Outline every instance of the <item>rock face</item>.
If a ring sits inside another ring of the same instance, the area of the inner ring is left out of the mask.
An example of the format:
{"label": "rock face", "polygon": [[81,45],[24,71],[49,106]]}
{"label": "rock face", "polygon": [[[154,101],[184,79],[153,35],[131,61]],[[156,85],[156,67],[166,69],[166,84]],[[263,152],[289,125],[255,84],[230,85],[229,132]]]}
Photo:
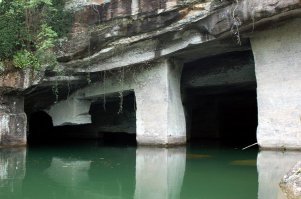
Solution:
{"label": "rock face", "polygon": [[27,124],[27,116],[24,111],[24,96],[22,92],[40,81],[43,76],[43,72],[37,72],[30,70],[26,70],[22,71],[20,70],[12,69],[0,74],[0,147],[5,146],[19,146],[26,145],[27,140],[26,136]]}
{"label": "rock face", "polygon": [[[185,119],[183,106],[181,102],[180,85],[180,79],[182,66],[176,63],[163,60],[149,66],[145,66],[141,68],[132,68],[132,70],[125,70],[111,76],[106,77],[106,86],[103,88],[103,82],[98,82],[77,91],[70,95],[68,99],[55,104],[49,108],[48,113],[52,117],[54,126],[59,126],[67,123],[72,124],[87,124],[91,123],[91,118],[89,114],[91,103],[106,94],[119,93],[125,91],[134,91],[136,99],[136,129],[137,139],[140,144],[148,145],[151,144],[156,145],[181,144],[186,142],[185,129]],[[123,81],[119,81],[121,78]]]}
{"label": "rock face", "polygon": [[301,69],[300,67],[301,63],[301,32],[299,27],[301,23],[301,19],[297,19],[283,25],[255,35],[251,40],[255,61],[255,67],[257,82],[257,95],[259,123],[257,130],[257,137],[259,145],[265,148],[288,148],[292,149],[300,148],[301,144],[300,138],[301,134],[300,122],[301,105],[300,101],[301,93],[301,79],[300,81]]}
{"label": "rock face", "polygon": [[282,189],[286,194],[288,198],[289,199],[300,199],[301,197],[301,161],[299,161],[283,178],[280,183],[280,186]]}
{"label": "rock face", "polygon": [[[293,19],[301,15],[301,0],[288,0],[284,1],[274,0],[163,0],[68,0],[65,9],[72,10],[74,23],[68,36],[60,39],[55,49],[59,66],[59,73],[49,68],[39,72],[10,70],[0,75],[0,146],[26,143],[26,112],[28,117],[36,111],[45,111],[51,115],[55,126],[67,124],[75,125],[92,123],[90,109],[92,104],[107,95],[120,99],[120,93],[134,92],[136,109],[136,125],[116,124],[113,117],[110,122],[114,125],[128,128],[123,132],[134,131],[131,127],[136,126],[137,141],[142,144],[177,144],[186,142],[185,113],[181,100],[185,97],[186,89],[207,86],[207,90],[217,86],[227,86],[251,84],[258,84],[259,123],[258,134],[258,141],[261,147],[272,148],[301,148],[299,140],[301,130],[299,124],[300,116],[300,104],[297,99],[301,92],[298,86],[300,55],[299,29],[300,21]],[[246,60],[238,61],[238,66],[224,64],[216,69],[209,64],[205,64],[186,73],[186,80],[181,84],[182,68],[187,66],[188,62],[224,54],[227,60],[233,59],[227,53],[251,50],[255,53],[256,80],[254,76],[254,63]],[[270,95],[269,90],[276,90],[287,91],[286,96],[280,94]],[[288,63],[292,63],[293,67],[284,67]],[[290,58],[290,53],[294,53],[294,58]],[[110,129],[97,126],[98,129]],[[281,56],[282,62],[276,59]],[[271,110],[277,110],[279,106],[283,107],[278,111]],[[292,81],[285,81],[288,77]],[[289,33],[285,34],[288,27]],[[249,41],[251,37],[252,47]],[[287,96],[292,100],[286,100]]]}
{"label": "rock face", "polygon": [[0,106],[0,146],[15,145],[25,145],[26,143],[26,134],[27,118],[25,112],[24,114],[23,105],[23,97],[12,96],[4,95],[6,96],[1,95],[0,98],[1,103]]}
{"label": "rock face", "polygon": [[[131,65],[157,59],[160,57],[167,57],[172,56],[179,51],[194,46],[204,45],[207,42],[226,37],[233,37],[238,43],[243,42],[241,36],[245,33],[252,33],[261,24],[265,25],[273,20],[280,21],[290,17],[301,7],[299,0],[293,0],[283,1],[275,0],[261,1],[255,0],[249,1],[245,0],[241,1],[225,0],[226,1],[213,0],[165,1],[154,0],[152,1],[139,1],[138,12],[131,13],[130,9],[125,9],[120,1],[111,1],[107,3],[100,3],[94,2],[90,4],[84,4],[75,14],[75,20],[76,28],[69,39],[61,44],[61,48],[58,48],[59,60],[63,61],[62,66],[68,71],[93,72]],[[113,14],[107,18],[101,15],[107,11],[99,11],[101,7],[107,7]],[[128,1],[127,5],[136,5],[134,0]],[[215,54],[218,50],[215,48],[210,54]],[[128,57],[135,57],[135,59],[128,59]],[[87,29],[88,24],[93,25]],[[89,52],[86,51],[90,48]]]}

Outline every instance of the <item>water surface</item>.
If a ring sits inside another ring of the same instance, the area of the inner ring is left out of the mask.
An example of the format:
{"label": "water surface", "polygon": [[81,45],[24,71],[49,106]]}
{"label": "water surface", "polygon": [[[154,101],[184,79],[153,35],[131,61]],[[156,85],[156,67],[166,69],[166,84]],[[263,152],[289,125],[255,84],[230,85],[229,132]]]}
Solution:
{"label": "water surface", "polygon": [[76,199],[122,199],[203,199],[277,199],[284,198],[278,186],[281,177],[301,158],[301,154],[297,152],[274,152],[268,151],[259,153],[256,149],[245,150],[221,147],[207,147],[196,145],[186,147],[172,148],[120,147],[101,146],[96,143],[91,144],[50,146],[28,148],[0,149],[0,199],[67,199],[71,198]]}

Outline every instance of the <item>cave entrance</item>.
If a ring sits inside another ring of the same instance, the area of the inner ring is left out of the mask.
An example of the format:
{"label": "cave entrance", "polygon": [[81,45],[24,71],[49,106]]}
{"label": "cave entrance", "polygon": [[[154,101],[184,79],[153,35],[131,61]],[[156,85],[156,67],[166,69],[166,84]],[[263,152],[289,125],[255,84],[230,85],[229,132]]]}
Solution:
{"label": "cave entrance", "polygon": [[187,137],[190,142],[216,143],[224,145],[229,145],[239,147],[243,147],[256,142],[256,132],[258,120],[257,117],[257,102],[256,85],[255,70],[252,51],[245,51],[243,52],[235,52],[193,61],[185,64],[183,69],[182,82],[183,102],[186,110],[187,130]]}
{"label": "cave entrance", "polygon": [[94,98],[91,104],[89,112],[91,116],[92,123],[79,125],[66,125],[54,127],[52,122],[52,118],[44,111],[39,111],[29,114],[29,120],[28,143],[31,144],[38,144],[45,143],[49,144],[72,143],[81,143],[93,141],[97,141],[98,144],[113,145],[136,145],[136,109],[135,96],[133,91],[124,91],[126,92],[102,95],[101,97]]}
{"label": "cave entrance", "polygon": [[47,140],[51,135],[52,130],[53,132],[53,124],[51,116],[50,116],[44,111],[38,111],[31,114],[30,113],[29,120],[29,131],[27,137],[29,143],[36,143],[41,141],[42,140]]}
{"label": "cave entrance", "polygon": [[122,144],[131,145],[136,145],[136,103],[134,91],[125,91],[121,93],[116,93],[107,95],[104,100],[104,96],[91,104],[90,111],[92,122],[92,129],[97,132],[98,137],[100,138],[104,144],[115,145],[124,145]]}

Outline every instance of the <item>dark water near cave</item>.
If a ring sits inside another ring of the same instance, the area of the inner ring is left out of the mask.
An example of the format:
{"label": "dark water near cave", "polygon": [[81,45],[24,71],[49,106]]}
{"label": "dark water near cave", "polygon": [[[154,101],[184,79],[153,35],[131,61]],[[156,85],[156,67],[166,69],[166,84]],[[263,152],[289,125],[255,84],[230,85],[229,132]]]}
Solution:
{"label": "dark water near cave", "polygon": [[199,145],[175,148],[118,147],[100,146],[96,143],[88,144],[57,146],[9,149],[0,149],[0,199],[7,199],[13,198],[18,199],[118,199],[180,199],[254,199],[258,198],[265,199],[272,199],[283,198],[282,193],[278,187],[278,182],[287,170],[301,157],[300,153],[294,152],[285,153],[268,151],[259,153],[256,149],[245,150],[221,147],[206,147]]}

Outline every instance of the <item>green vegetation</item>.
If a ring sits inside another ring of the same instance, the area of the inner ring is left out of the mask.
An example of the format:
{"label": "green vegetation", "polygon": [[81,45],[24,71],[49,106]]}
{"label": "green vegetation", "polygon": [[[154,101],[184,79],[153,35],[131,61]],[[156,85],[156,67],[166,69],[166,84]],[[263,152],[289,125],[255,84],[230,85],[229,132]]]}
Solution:
{"label": "green vegetation", "polygon": [[35,69],[40,67],[39,61],[35,55],[33,53],[26,50],[21,50],[23,51],[19,51],[14,55],[13,59],[13,63],[15,67],[23,69],[25,68],[34,67]]}
{"label": "green vegetation", "polygon": [[23,69],[29,68],[38,69],[43,65],[50,66],[55,66],[57,62],[53,50],[57,38],[66,35],[69,31],[71,27],[72,21],[71,15],[68,11],[64,11],[64,0],[0,0],[0,67],[4,68],[7,63],[12,63],[15,67]]}

